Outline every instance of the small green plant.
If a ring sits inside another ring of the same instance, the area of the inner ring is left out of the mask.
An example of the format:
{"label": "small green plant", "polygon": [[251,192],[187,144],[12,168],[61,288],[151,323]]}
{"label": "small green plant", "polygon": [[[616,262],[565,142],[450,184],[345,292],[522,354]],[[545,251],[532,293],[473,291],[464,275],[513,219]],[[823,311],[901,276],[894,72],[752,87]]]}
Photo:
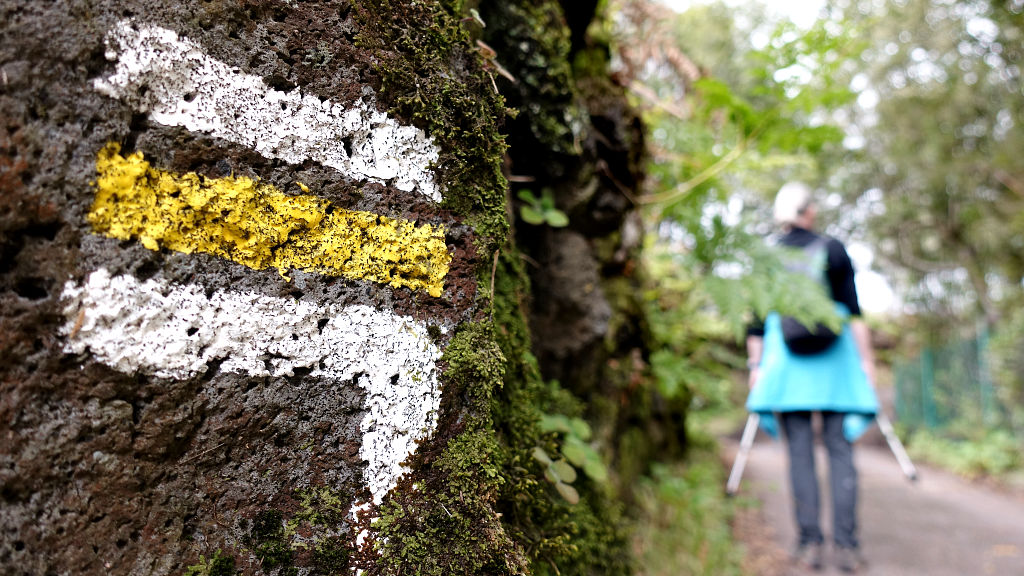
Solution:
{"label": "small green plant", "polygon": [[183,576],[233,576],[237,573],[235,569],[235,561],[233,557],[229,556],[223,556],[219,548],[209,559],[201,554],[199,564],[188,566]]}
{"label": "small green plant", "polygon": [[572,505],[579,501],[579,494],[571,484],[577,479],[577,468],[583,471],[588,477],[597,482],[607,482],[608,472],[604,462],[596,450],[586,442],[592,437],[592,429],[582,418],[572,418],[562,415],[543,414],[539,425],[542,431],[550,433],[558,433],[563,435],[559,458],[552,458],[544,448],[538,446],[534,448],[533,457],[545,467],[545,478],[554,485],[559,494]]}
{"label": "small green plant", "polygon": [[556,208],[552,190],[546,187],[539,199],[529,189],[523,189],[518,192],[518,198],[526,203],[520,209],[520,214],[523,220],[529,224],[538,225],[546,224],[553,227],[566,227],[569,222],[567,215]]}
{"label": "small green plant", "polygon": [[571,484],[576,480],[577,476],[576,470],[564,459],[553,460],[543,448],[535,446],[532,457],[546,467],[544,475],[547,480],[553,484],[561,496],[568,502],[574,505],[579,502],[580,497],[578,492]]}

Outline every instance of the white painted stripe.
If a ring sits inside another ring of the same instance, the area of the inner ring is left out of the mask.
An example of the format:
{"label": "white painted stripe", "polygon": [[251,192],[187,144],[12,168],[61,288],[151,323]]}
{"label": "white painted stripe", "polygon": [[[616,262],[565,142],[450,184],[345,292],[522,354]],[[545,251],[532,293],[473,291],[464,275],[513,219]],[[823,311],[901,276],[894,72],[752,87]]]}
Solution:
{"label": "white painted stripe", "polygon": [[373,102],[358,101],[348,108],[296,90],[287,93],[270,88],[259,77],[243,73],[207,55],[198,44],[166,28],[122,20],[106,35],[107,58],[117,62],[114,74],[93,81],[99,92],[125,101],[158,123],[206,133],[252,148],[267,158],[278,158],[297,165],[309,159],[334,168],[353,177],[383,183],[391,181],[399,190],[417,191],[438,203],[442,197],[429,166],[440,157],[432,138],[416,127],[402,125],[376,109]]}
{"label": "white painted stripe", "polygon": [[429,338],[425,322],[360,305],[342,307],[328,303],[321,305],[242,292],[215,291],[209,298],[199,285],[175,285],[153,279],[141,283],[131,275],[112,276],[103,268],[92,273],[83,285],[68,281],[62,295],[66,320],[61,332],[68,337],[65,353],[91,353],[100,361],[124,373],[139,371],[161,377],[181,379],[199,375],[215,360],[222,360],[221,370],[257,376],[290,376],[296,368],[312,369],[311,375],[338,380],[340,385],[353,380],[365,390],[367,414],[362,422],[361,457],[369,463],[364,479],[377,505],[405,471],[401,463],[416,449],[416,442],[429,436],[435,428],[440,397],[437,366],[442,351]]}

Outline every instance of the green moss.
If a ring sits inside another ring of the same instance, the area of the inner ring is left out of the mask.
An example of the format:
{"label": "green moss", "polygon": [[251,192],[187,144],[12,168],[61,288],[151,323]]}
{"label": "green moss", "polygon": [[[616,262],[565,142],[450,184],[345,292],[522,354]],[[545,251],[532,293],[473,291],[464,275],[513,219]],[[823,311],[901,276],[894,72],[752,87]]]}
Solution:
{"label": "green moss", "polygon": [[586,111],[580,106],[574,90],[573,71],[569,61],[571,45],[570,34],[559,3],[552,1],[517,0],[506,2],[489,3],[481,9],[488,26],[484,32],[487,43],[498,52],[501,64],[510,71],[517,81],[515,86],[504,85],[512,106],[516,106],[519,112],[518,121],[526,123],[532,136],[544,151],[569,155],[578,155],[587,119]]}
{"label": "green moss", "polygon": [[508,229],[505,213],[505,180],[501,168],[506,147],[498,126],[506,112],[502,98],[494,92],[491,81],[484,70],[485,64],[463,24],[460,3],[451,1],[394,3],[389,0],[354,3],[361,30],[356,40],[358,45],[374,53],[380,99],[394,116],[408,119],[425,130],[439,145],[442,155],[436,166],[447,192],[442,205],[465,218],[474,229],[485,253],[493,250],[506,236]]}
{"label": "green moss", "polygon": [[207,557],[200,555],[200,564],[188,566],[183,576],[234,576],[238,573],[235,568],[235,559],[230,556],[223,556],[219,548],[210,559],[205,558]]}
{"label": "green moss", "polygon": [[251,548],[264,570],[270,570],[281,569],[280,575],[298,573],[294,566],[294,553],[285,534],[285,528],[281,512],[277,510],[272,509],[259,512],[254,519],[244,544]]}
{"label": "green moss", "polygon": [[[343,573],[348,569],[350,556],[352,552],[350,538],[336,535],[346,530],[346,518],[353,497],[326,486],[315,486],[305,490],[298,490],[287,496],[297,510],[288,518],[278,509],[260,511],[252,520],[240,519],[239,526],[246,534],[243,542],[256,557],[265,573],[274,573],[280,576],[298,574],[300,567],[309,568],[312,576]],[[298,550],[309,550],[301,555]],[[294,507],[290,503],[286,508]]]}
{"label": "green moss", "polygon": [[508,536],[494,510],[494,504],[503,481],[503,462],[499,445],[492,429],[490,406],[493,391],[502,385],[505,359],[494,341],[493,329],[489,324],[467,323],[461,326],[446,349],[442,361],[449,366],[443,376],[446,401],[458,403],[445,411],[449,420],[440,427],[459,431],[445,441],[439,453],[416,469],[416,490],[396,490],[381,508],[375,527],[381,563],[368,573],[398,574],[411,573],[426,576],[454,574],[522,574],[527,567],[521,550]]}
{"label": "green moss", "polygon": [[320,486],[305,490],[299,490],[297,494],[300,505],[300,509],[288,524],[295,524],[305,521],[314,526],[329,528],[339,528],[343,523],[352,498],[347,495],[343,495],[325,486]]}
{"label": "green moss", "polygon": [[505,357],[495,341],[494,331],[492,325],[481,323],[468,323],[460,328],[458,333],[445,350],[442,361],[447,363],[448,367],[444,377],[447,387],[446,392],[455,393],[469,402],[465,409],[474,415],[464,424],[474,429],[488,426],[490,421],[489,404],[494,389],[502,386],[505,368]]}
{"label": "green moss", "polygon": [[[479,285],[490,286],[492,255],[501,247],[489,320],[461,324],[444,352],[442,415],[434,438],[416,453],[413,471],[381,505],[375,525],[378,565],[366,568],[366,574],[417,574],[426,576],[456,574],[628,574],[631,569],[621,514],[604,488],[585,479],[577,481],[582,499],[576,506],[568,504],[543,477],[543,470],[530,454],[540,444],[557,451],[555,436],[542,434],[537,426],[542,411],[582,415],[583,405],[566,392],[544,382],[532,352],[524,307],[529,298],[529,283],[515,247],[507,243],[506,182],[501,172],[505,146],[498,121],[506,115],[503,99],[495,93],[485,60],[467,30],[459,2],[381,2],[353,2],[361,28],[356,42],[375,56],[374,87],[388,112],[422,127],[442,148],[437,168],[447,189],[443,205],[471,225],[476,236]],[[507,88],[508,93],[526,94],[538,107],[524,108],[516,122],[527,122],[533,138],[555,153],[577,156],[586,113],[577,103],[569,58],[569,37],[558,2],[522,2],[481,4],[488,39],[500,51],[522,51],[522,60],[501,59],[499,64],[513,69],[521,88]],[[510,85],[497,77],[504,90]]]}
{"label": "green moss", "polygon": [[504,386],[493,394],[492,411],[504,465],[497,506],[513,539],[529,551],[532,568],[535,574],[588,575],[632,574],[631,561],[621,508],[610,497],[606,487],[581,477],[575,484],[582,498],[579,504],[571,505],[557,494],[552,484],[544,480],[542,467],[532,456],[533,447],[540,446],[552,453],[557,450],[553,436],[540,433],[538,425],[541,412],[579,416],[583,414],[584,403],[556,383],[544,382],[530,349],[530,336],[522,307],[529,290],[529,283],[521,259],[510,249],[502,253],[496,282],[495,321],[498,340],[506,360]]}
{"label": "green moss", "polygon": [[330,537],[319,543],[314,549],[311,556],[311,567],[310,576],[331,576],[346,573],[351,552],[348,542],[339,537]]}

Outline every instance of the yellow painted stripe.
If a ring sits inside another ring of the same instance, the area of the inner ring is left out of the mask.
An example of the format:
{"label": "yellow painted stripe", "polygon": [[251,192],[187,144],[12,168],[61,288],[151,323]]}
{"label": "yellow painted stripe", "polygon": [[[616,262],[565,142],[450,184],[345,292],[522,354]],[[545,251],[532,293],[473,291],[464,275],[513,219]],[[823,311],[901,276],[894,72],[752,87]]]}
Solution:
{"label": "yellow painted stripe", "polygon": [[372,213],[333,208],[328,201],[311,195],[289,196],[272,186],[245,177],[207,178],[195,173],[174,174],[151,167],[140,152],[122,157],[119,144],[110,143],[97,154],[96,197],[88,218],[96,233],[123,240],[138,239],[147,249],[212,254],[255,269],[276,268],[283,274],[292,269],[360,279],[428,292],[431,296],[440,297],[451,260],[446,244],[444,227],[417,224]]}

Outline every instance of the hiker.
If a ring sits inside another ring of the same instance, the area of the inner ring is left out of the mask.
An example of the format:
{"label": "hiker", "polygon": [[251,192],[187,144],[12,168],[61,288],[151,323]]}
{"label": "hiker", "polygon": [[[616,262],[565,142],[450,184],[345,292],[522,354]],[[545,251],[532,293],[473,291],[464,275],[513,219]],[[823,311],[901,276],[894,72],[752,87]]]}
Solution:
{"label": "hiker", "polygon": [[833,508],[833,557],[839,569],[851,573],[864,564],[857,537],[857,473],[853,463],[852,444],[868,426],[879,408],[873,387],[875,370],[869,330],[863,321],[854,282],[853,266],[842,242],[813,232],[817,210],[810,188],[802,183],[788,183],[779,190],[774,207],[774,218],[784,231],[779,244],[801,251],[805,262],[819,262],[817,269],[805,267],[802,271],[819,280],[832,299],[843,324],[840,333],[809,334],[790,335],[792,320],[773,313],[748,330],[747,344],[750,391],[746,409],[759,414],[762,427],[774,436],[780,426],[788,448],[792,492],[799,538],[793,553],[794,561],[815,570],[822,569],[824,537],[819,524],[819,490],[815,468],[812,412],[821,413],[823,438],[828,453],[830,485]]}

